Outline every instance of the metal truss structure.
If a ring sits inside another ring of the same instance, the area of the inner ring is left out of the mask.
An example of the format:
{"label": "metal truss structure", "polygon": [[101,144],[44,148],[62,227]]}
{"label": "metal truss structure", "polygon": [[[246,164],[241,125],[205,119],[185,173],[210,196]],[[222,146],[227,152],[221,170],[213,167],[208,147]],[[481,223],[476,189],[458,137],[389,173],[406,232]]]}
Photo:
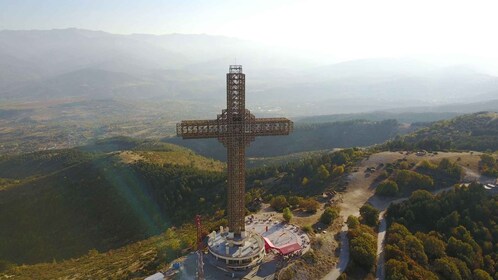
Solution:
{"label": "metal truss structure", "polygon": [[231,65],[227,74],[227,109],[222,110],[215,120],[187,120],[177,124],[177,135],[183,137],[183,139],[216,138],[227,148],[228,193],[228,221],[229,231],[234,233],[234,236],[240,237],[241,232],[245,231],[245,225],[244,221],[245,215],[245,148],[258,136],[288,135],[293,130],[293,122],[285,118],[256,118],[245,107],[245,74],[243,74],[241,65]]}

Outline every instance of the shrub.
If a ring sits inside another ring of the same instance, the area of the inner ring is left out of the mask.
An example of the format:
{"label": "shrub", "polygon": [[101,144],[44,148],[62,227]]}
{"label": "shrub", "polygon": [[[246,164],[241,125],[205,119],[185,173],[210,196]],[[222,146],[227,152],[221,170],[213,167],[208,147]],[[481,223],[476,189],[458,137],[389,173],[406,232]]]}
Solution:
{"label": "shrub", "polygon": [[310,225],[306,225],[302,227],[302,229],[304,232],[309,234],[309,233],[313,232],[313,230],[311,226]]}

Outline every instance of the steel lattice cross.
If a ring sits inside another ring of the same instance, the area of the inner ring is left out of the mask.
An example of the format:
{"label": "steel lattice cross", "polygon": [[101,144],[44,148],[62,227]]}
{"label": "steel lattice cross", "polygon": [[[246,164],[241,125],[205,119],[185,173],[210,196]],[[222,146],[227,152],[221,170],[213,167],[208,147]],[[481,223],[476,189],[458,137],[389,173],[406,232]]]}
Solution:
{"label": "steel lattice cross", "polygon": [[293,130],[293,122],[285,118],[256,118],[245,107],[245,74],[243,74],[241,65],[231,65],[227,74],[227,109],[222,110],[222,114],[218,115],[216,120],[186,120],[177,124],[177,135],[185,139],[208,138],[217,138],[227,149],[228,193],[228,221],[229,231],[233,233],[235,237],[240,237],[241,233],[245,231],[245,148],[258,136],[287,135]]}

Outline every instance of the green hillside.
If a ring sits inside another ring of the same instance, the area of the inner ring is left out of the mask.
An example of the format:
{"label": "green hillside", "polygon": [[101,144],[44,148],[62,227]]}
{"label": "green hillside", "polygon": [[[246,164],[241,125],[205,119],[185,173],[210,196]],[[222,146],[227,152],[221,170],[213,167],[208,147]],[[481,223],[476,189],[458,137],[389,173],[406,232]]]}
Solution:
{"label": "green hillside", "polygon": [[494,151],[498,150],[498,113],[494,112],[480,112],[461,116],[448,120],[440,121],[436,122],[429,127],[420,129],[414,133],[404,136],[399,136],[382,147],[390,150],[407,149],[444,150],[450,149],[461,150]]}
{"label": "green hillside", "polygon": [[[0,225],[8,225],[0,228],[0,259],[15,263],[33,263],[71,258],[85,254],[91,249],[105,251],[156,235],[173,225],[181,225],[199,212],[208,214],[216,212],[225,202],[225,178],[221,171],[224,164],[194,155],[190,151],[173,145],[156,142],[133,141],[125,139],[110,139],[79,149],[47,151],[18,156],[4,157],[0,160],[0,177],[5,182],[0,192]],[[139,155],[145,153],[144,159],[123,161],[122,148],[128,148],[130,153]],[[214,171],[208,171],[206,166],[212,166]]]}

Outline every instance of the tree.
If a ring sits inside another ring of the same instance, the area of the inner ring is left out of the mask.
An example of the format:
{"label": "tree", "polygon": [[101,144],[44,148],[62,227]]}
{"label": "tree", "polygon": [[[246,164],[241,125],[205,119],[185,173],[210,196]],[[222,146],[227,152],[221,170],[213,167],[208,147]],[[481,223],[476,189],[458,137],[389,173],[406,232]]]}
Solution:
{"label": "tree", "polygon": [[376,194],[386,196],[394,196],[398,194],[399,190],[397,183],[391,180],[386,180],[382,182],[381,182],[376,189]]}
{"label": "tree", "polygon": [[446,246],[445,242],[434,236],[428,236],[423,240],[424,250],[425,252],[430,259],[435,259],[443,257],[446,255],[445,250],[446,250]]}
{"label": "tree", "polygon": [[435,273],[436,272],[444,278],[442,279],[461,280],[462,280],[462,277],[458,268],[454,262],[449,258],[448,257],[444,257],[442,258],[436,259],[433,265],[434,269]]}
{"label": "tree", "polygon": [[377,241],[375,237],[371,235],[368,231],[364,231],[360,228],[352,230],[351,235],[353,237],[350,242],[350,248],[351,256],[352,260],[356,262],[360,266],[368,270],[375,264],[376,259]]}
{"label": "tree", "polygon": [[335,207],[327,207],[320,217],[320,222],[325,223],[323,224],[330,225],[339,215],[339,209]]}
{"label": "tree", "polygon": [[319,178],[322,180],[327,180],[325,179],[329,178],[330,174],[326,167],[323,164],[319,166],[318,172]]}
{"label": "tree", "polygon": [[306,186],[309,182],[309,179],[307,177],[303,177],[301,184],[302,186]]}
{"label": "tree", "polygon": [[409,170],[398,170],[395,180],[398,186],[401,191],[412,191],[418,189],[431,189],[434,185],[433,179],[428,176],[419,174],[419,173]]}
{"label": "tree", "polygon": [[290,206],[290,207],[295,208],[297,207],[302,203],[300,202],[304,199],[302,197],[296,196],[290,196],[287,201],[288,201],[288,202]]}
{"label": "tree", "polygon": [[290,221],[293,216],[293,215],[290,209],[288,208],[290,207],[287,207],[283,209],[283,218],[287,223],[290,222]]}
{"label": "tree", "polygon": [[414,260],[418,263],[424,266],[428,265],[428,258],[424,251],[424,247],[422,243],[418,238],[413,235],[410,235],[405,238],[406,243],[406,247],[405,250],[408,256]]}
{"label": "tree", "polygon": [[485,271],[481,269],[475,269],[473,272],[473,279],[476,280],[493,280],[493,278]]}
{"label": "tree", "polygon": [[472,268],[474,264],[474,261],[476,261],[476,255],[471,245],[463,241],[457,239],[453,237],[450,237],[448,241],[447,252],[449,256],[452,256],[460,259],[464,261],[468,266]]}
{"label": "tree", "polygon": [[343,174],[345,170],[343,165],[341,165],[334,167],[334,168],[332,172],[333,177],[338,177]]}
{"label": "tree", "polygon": [[386,279],[389,280],[409,280],[407,276],[409,272],[408,264],[404,261],[400,261],[395,259],[389,259],[385,264],[386,275]]}
{"label": "tree", "polygon": [[347,280],[348,278],[347,274],[344,272],[342,274],[341,273],[337,279],[338,280]]}
{"label": "tree", "polygon": [[378,222],[380,212],[370,204],[368,203],[367,203],[360,208],[360,214],[363,221],[368,225],[372,226],[376,226]]}
{"label": "tree", "polygon": [[271,199],[271,200],[270,204],[272,208],[279,212],[281,212],[284,208],[289,206],[289,205],[285,197],[286,196],[280,195]]}

